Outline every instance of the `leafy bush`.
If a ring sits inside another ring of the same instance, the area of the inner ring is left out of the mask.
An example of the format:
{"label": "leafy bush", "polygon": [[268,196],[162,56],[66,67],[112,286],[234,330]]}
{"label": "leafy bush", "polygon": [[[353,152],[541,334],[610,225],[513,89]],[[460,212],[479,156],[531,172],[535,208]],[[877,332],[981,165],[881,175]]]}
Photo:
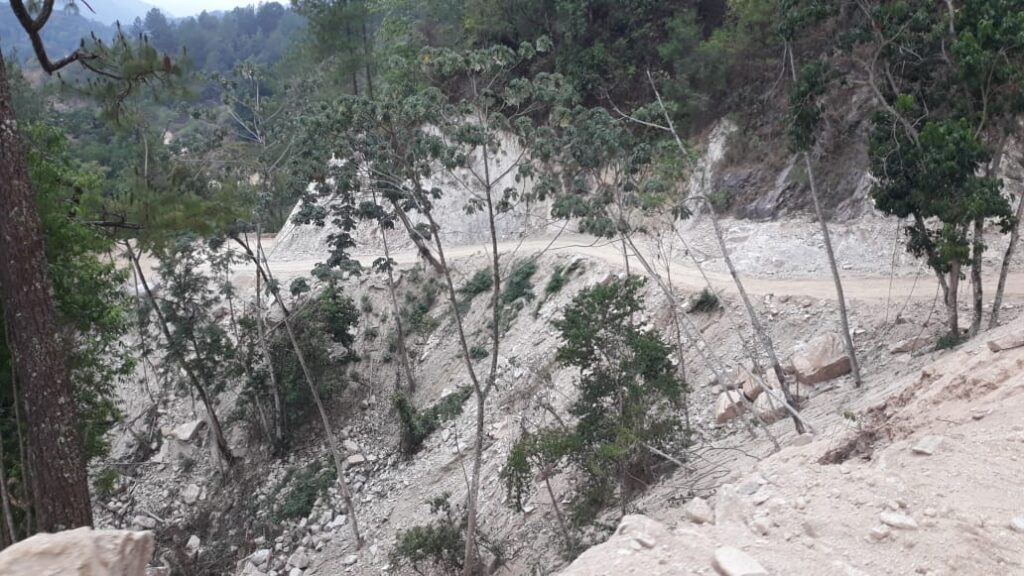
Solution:
{"label": "leafy bush", "polygon": [[443,397],[433,406],[420,412],[404,394],[398,394],[394,400],[402,427],[402,434],[401,447],[404,454],[411,455],[417,452],[427,437],[439,428],[441,424],[454,418],[461,414],[465,402],[472,393],[471,387],[463,387],[454,392]]}
{"label": "leafy bush", "polygon": [[576,421],[571,428],[550,428],[526,434],[514,446],[501,473],[512,507],[522,507],[537,474],[548,474],[567,465],[581,473],[582,483],[575,489],[572,516],[576,525],[590,524],[607,505],[627,502],[656,478],[662,458],[650,448],[675,440],[680,428],[676,408],[686,385],[678,379],[675,367],[670,359],[671,349],[654,330],[644,328],[634,320],[643,310],[641,294],[643,279],[633,276],[583,290],[555,324],[561,333],[562,342],[556,357],[561,366],[578,368],[577,398],[568,410]]}
{"label": "leafy bush", "polygon": [[447,492],[427,502],[434,518],[430,523],[413,527],[398,533],[396,545],[390,555],[391,563],[399,567],[408,564],[417,574],[445,574],[456,575],[461,573],[463,567],[465,542],[464,534],[466,517],[456,518]]}
{"label": "leafy bush", "polygon": [[477,271],[465,285],[459,289],[459,293],[465,296],[468,300],[472,300],[476,296],[492,289],[493,285],[493,274],[491,268],[485,268]]}
{"label": "leafy bush", "polygon": [[106,467],[100,472],[94,480],[93,484],[96,496],[101,499],[109,498],[114,492],[117,487],[118,482],[120,478],[120,473],[117,469],[110,467]]}
{"label": "leafy bush", "polygon": [[307,517],[311,512],[318,498],[325,493],[336,480],[336,472],[332,463],[324,467],[318,463],[313,463],[289,475],[286,485],[292,486],[280,501],[275,512],[275,516],[278,521]]}
{"label": "leafy bush", "polygon": [[532,277],[537,272],[537,266],[535,260],[526,260],[521,262],[511,271],[501,295],[502,302],[507,305],[513,304],[520,300],[531,301],[536,297],[533,291]]}
{"label": "leafy bush", "polygon": [[479,360],[485,358],[489,356],[489,351],[485,346],[479,345],[475,345],[470,348],[469,353],[471,360]]}
{"label": "leafy bush", "polygon": [[712,312],[720,308],[721,304],[718,296],[712,291],[706,288],[701,291],[696,299],[690,304],[689,312],[694,313],[707,313]]}
{"label": "leafy bush", "polygon": [[963,337],[952,333],[948,333],[940,337],[936,343],[935,349],[938,351],[950,349],[959,345],[965,341]]}
{"label": "leafy bush", "polygon": [[582,269],[583,265],[581,260],[575,260],[568,266],[557,266],[545,287],[545,295],[549,296],[560,292],[576,272]]}

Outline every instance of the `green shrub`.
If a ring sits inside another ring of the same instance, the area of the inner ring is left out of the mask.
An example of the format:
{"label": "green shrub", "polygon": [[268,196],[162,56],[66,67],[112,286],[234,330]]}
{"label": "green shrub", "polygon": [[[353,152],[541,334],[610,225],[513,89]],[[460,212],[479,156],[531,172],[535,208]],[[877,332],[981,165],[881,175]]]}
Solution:
{"label": "green shrub", "polygon": [[360,307],[361,311],[365,314],[371,314],[373,311],[373,305],[371,300],[368,294],[363,294],[360,298]]}
{"label": "green shrub", "polygon": [[469,352],[471,360],[479,360],[485,358],[489,356],[489,351],[485,346],[479,345],[475,345],[470,348]]}
{"label": "green shrub", "polygon": [[512,270],[506,282],[500,298],[504,304],[509,305],[515,303],[520,300],[531,301],[536,297],[533,291],[532,277],[537,272],[537,266],[535,261],[531,259],[523,261],[516,265]]}
{"label": "green shrub", "polygon": [[465,541],[464,535],[465,525],[464,515],[457,520],[447,492],[442,495],[429,501],[431,513],[434,519],[427,524],[415,526],[398,533],[396,545],[390,555],[391,563],[399,568],[406,564],[417,574],[441,574],[456,575],[461,573],[464,561]]}
{"label": "green shrub", "polygon": [[363,336],[365,340],[371,341],[375,340],[379,337],[380,333],[379,327],[375,326],[369,326],[365,328]]}
{"label": "green shrub", "polygon": [[476,272],[466,284],[459,289],[459,293],[465,296],[467,300],[472,300],[476,296],[492,289],[493,285],[493,274],[491,268],[484,268]]}
{"label": "green shrub", "polygon": [[454,418],[461,414],[463,405],[472,393],[471,387],[463,387],[454,392],[443,397],[433,406],[420,412],[404,394],[398,394],[394,400],[402,427],[401,450],[407,455],[415,454],[420,448],[427,437],[439,428],[441,424]]}
{"label": "green shrub", "polygon": [[696,299],[690,304],[689,312],[694,313],[707,313],[712,312],[720,308],[721,304],[718,295],[706,288],[701,291]]}
{"label": "green shrub", "polygon": [[336,472],[333,465],[323,466],[319,463],[313,463],[289,475],[286,485],[291,487],[280,500],[275,512],[277,521],[307,517],[311,512],[318,498],[325,493],[336,480]]}
{"label": "green shrub", "polygon": [[939,351],[953,348],[964,342],[965,340],[962,336],[950,333],[947,333],[938,339],[936,343],[935,350]]}
{"label": "green shrub", "polygon": [[102,499],[109,498],[114,492],[117,487],[118,482],[120,478],[120,472],[116,469],[112,467],[106,467],[100,472],[94,480],[93,484],[96,496]]}

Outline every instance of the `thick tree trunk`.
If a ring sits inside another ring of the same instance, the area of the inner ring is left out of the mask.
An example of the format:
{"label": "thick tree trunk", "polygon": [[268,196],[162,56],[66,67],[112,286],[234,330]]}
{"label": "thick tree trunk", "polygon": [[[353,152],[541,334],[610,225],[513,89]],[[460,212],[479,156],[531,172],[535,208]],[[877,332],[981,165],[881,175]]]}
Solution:
{"label": "thick tree trunk", "polygon": [[1016,216],[1010,236],[1008,245],[1002,262],[1001,269],[989,324],[989,329],[998,326],[999,318],[1005,287],[1015,248],[1019,240],[1020,222],[1024,215],[1024,193],[1022,193],[1018,201]]}
{"label": "thick tree trunk", "polygon": [[92,517],[85,462],[75,405],[67,350],[59,335],[42,227],[32,190],[24,151],[11,99],[4,57],[0,53],[0,279],[5,317],[11,337],[10,344],[20,378],[30,442],[28,463],[32,471],[32,491],[39,530],[50,531],[92,525]]}
{"label": "thick tree trunk", "polygon": [[974,221],[973,230],[971,274],[973,305],[972,323],[969,332],[969,337],[973,338],[980,330],[983,314],[983,289],[982,272],[984,245],[984,220],[979,218]]}
{"label": "thick tree trunk", "polygon": [[817,218],[821,228],[826,253],[834,283],[836,292],[840,323],[840,328],[847,354],[851,362],[851,369],[856,387],[862,386],[862,380],[859,363],[856,354],[848,319],[848,315],[842,282],[831,241],[829,229],[819,199],[812,165],[809,153],[805,151],[803,155],[809,180],[812,198]]}
{"label": "thick tree trunk", "polygon": [[9,538],[8,542],[13,543],[18,541],[18,536],[14,521],[6,472],[6,461],[3,444],[4,440],[2,434],[0,434],[0,510],[4,518],[4,522]]}

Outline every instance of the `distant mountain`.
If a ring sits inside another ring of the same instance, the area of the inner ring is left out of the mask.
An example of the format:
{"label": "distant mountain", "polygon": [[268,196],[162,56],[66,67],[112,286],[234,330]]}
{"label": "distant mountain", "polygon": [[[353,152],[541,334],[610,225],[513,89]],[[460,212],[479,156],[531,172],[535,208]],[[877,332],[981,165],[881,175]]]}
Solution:
{"label": "distant mountain", "polygon": [[[114,35],[113,27],[101,22],[88,19],[83,14],[88,11],[83,7],[82,12],[77,14],[71,11],[55,10],[43,30],[43,37],[49,54],[54,58],[60,57],[79,47],[82,38],[88,38],[93,32],[98,38],[109,39]],[[27,35],[21,27],[7,3],[3,1],[0,5],[0,48],[6,58],[16,54],[18,59],[23,61],[33,56],[32,48]],[[102,2],[112,2],[116,0],[92,0],[91,4]]]}
{"label": "distant mountain", "polygon": [[92,7],[93,12],[83,5],[78,6],[80,15],[91,20],[111,25],[118,21],[126,27],[131,25],[135,18],[144,18],[146,13],[155,6],[139,0],[88,0],[88,4]]}

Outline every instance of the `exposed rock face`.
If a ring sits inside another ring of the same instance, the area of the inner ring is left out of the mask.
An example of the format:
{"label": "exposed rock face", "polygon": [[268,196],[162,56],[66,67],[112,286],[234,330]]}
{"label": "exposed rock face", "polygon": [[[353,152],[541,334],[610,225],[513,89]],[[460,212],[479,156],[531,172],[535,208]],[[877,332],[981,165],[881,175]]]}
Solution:
{"label": "exposed rock face", "polygon": [[147,564],[153,555],[154,543],[153,533],[147,532],[111,531],[81,528],[53,534],[39,534],[5,549],[0,555],[0,574],[7,576],[144,576]]}
{"label": "exposed rock face", "polygon": [[986,343],[989,350],[995,353],[1020,347],[1024,347],[1024,331],[1006,335],[1000,338],[991,340]]}
{"label": "exposed rock face", "polygon": [[591,548],[578,557],[568,568],[561,572],[561,576],[675,576],[691,574],[696,566],[685,560],[686,554],[678,554],[682,550],[708,544],[695,534],[675,534],[659,522],[642,515],[629,515],[624,517],[614,535],[605,543]]}
{"label": "exposed rock face", "polygon": [[848,373],[852,370],[850,360],[846,354],[842,341],[838,335],[829,334],[812,342],[802,351],[793,356],[792,363],[796,373],[797,380],[802,384],[811,385],[833,379]]}
{"label": "exposed rock face", "polygon": [[771,424],[784,418],[789,414],[782,402],[774,398],[769,394],[765,394],[757,398],[754,404],[754,411],[759,418],[767,424]]}

